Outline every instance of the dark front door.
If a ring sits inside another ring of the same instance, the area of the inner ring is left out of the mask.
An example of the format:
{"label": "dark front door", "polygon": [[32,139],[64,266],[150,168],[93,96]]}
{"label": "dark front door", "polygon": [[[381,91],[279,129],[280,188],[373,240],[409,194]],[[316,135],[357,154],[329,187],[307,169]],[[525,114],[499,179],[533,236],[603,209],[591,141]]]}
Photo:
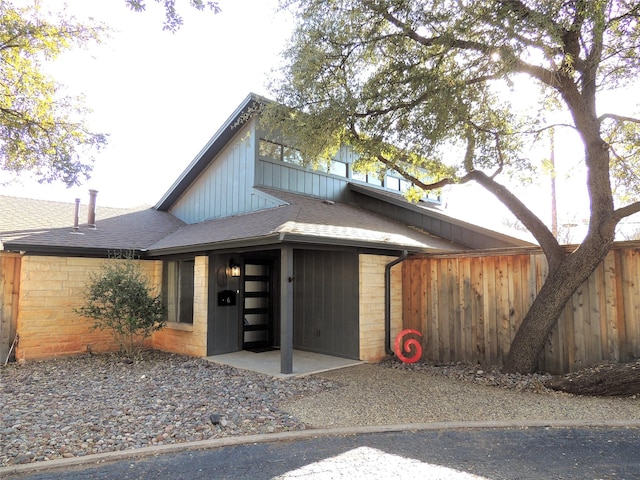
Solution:
{"label": "dark front door", "polygon": [[215,255],[210,258],[208,315],[207,346],[207,355],[214,355],[235,352],[241,349],[241,334],[239,323],[241,307],[237,292],[239,292],[241,285],[240,277],[231,277],[228,273],[230,258],[223,255]]}
{"label": "dark front door", "polygon": [[246,259],[245,266],[243,297],[243,349],[266,349],[274,346],[273,309],[273,295],[274,291],[273,276],[273,262],[269,260],[254,260]]}

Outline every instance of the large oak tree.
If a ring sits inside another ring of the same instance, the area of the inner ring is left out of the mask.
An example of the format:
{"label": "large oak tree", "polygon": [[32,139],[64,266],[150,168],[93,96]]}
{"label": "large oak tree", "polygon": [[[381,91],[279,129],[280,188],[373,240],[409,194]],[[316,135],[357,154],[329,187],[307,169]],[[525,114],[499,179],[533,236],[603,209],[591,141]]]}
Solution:
{"label": "large oak tree", "polygon": [[[538,240],[550,267],[545,283],[516,332],[504,367],[508,371],[530,372],[536,369],[539,356],[567,301],[603,259],[613,243],[616,227],[621,219],[640,211],[638,198],[640,166],[640,120],[609,109],[613,106],[599,100],[606,91],[626,88],[637,79],[640,65],[640,2],[628,0],[285,0],[283,6],[295,12],[297,24],[280,74],[272,86],[277,101],[288,108],[266,111],[266,125],[277,123],[289,140],[313,158],[328,158],[342,142],[349,144],[359,153],[361,168],[395,169],[425,191],[452,184],[475,181],[497,197]],[[590,212],[588,234],[572,253],[561,246],[545,223],[504,184],[511,178],[522,174],[535,175],[530,153],[544,131],[554,126],[553,117],[576,132],[581,142],[575,149],[583,152]],[[527,95],[537,98],[533,109],[524,110],[516,93],[526,87]]]}

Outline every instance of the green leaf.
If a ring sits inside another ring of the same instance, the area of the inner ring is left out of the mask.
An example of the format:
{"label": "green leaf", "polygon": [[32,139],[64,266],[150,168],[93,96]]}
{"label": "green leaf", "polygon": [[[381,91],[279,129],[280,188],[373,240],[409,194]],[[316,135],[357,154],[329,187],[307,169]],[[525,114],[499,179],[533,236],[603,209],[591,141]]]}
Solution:
{"label": "green leaf", "polygon": [[0,169],[18,174],[31,171],[41,182],[60,181],[68,186],[77,185],[88,178],[92,169],[93,153],[106,144],[106,135],[92,132],[85,126],[84,118],[88,111],[82,106],[81,99],[59,96],[59,85],[42,72],[42,62],[54,59],[63,52],[77,46],[83,46],[91,42],[98,42],[108,29],[101,25],[87,25],[75,22],[73,18],[44,16],[36,5],[17,9],[9,1],[0,0],[0,105]]}

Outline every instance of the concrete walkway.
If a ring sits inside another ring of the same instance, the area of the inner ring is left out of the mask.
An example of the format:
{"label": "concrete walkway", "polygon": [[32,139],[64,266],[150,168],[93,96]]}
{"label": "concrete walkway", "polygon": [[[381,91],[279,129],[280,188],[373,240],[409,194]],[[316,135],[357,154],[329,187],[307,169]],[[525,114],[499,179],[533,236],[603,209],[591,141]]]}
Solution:
{"label": "concrete walkway", "polygon": [[365,363],[360,361],[297,350],[293,351],[293,372],[289,374],[280,374],[280,350],[273,350],[259,353],[243,350],[241,351],[207,357],[209,361],[216,363],[253,371],[279,378],[294,377],[301,377]]}

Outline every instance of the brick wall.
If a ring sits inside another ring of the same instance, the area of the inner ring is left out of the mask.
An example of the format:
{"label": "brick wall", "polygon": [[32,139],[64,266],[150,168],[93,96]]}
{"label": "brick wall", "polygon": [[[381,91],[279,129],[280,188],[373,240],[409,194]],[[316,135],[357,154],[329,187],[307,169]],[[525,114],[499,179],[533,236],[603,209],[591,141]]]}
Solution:
{"label": "brick wall", "polygon": [[186,324],[170,323],[162,330],[154,333],[152,339],[152,345],[155,349],[194,356],[207,356],[207,320],[208,286],[209,257],[205,256],[195,257],[194,276],[194,315],[193,324]]}
{"label": "brick wall", "polygon": [[[394,257],[370,255],[360,255],[359,267],[360,295],[359,309],[360,313],[360,359],[372,362],[380,361],[386,356],[385,345],[385,267]],[[391,271],[391,341],[402,328],[402,271],[401,264],[393,267]]]}
{"label": "brick wall", "polygon": [[[16,351],[16,360],[24,360],[50,358],[63,355],[86,353],[89,348],[95,353],[99,353],[119,350],[119,346],[114,342],[109,332],[98,330],[91,330],[92,320],[79,317],[73,310],[82,304],[86,286],[92,273],[98,273],[106,260],[101,259],[41,256],[24,256],[22,262],[17,329],[19,341]],[[142,262],[143,272],[148,273],[154,285],[159,285],[158,262]]]}
{"label": "brick wall", "polygon": [[[15,356],[19,360],[42,359],[65,355],[86,353],[89,347],[93,353],[117,351],[119,347],[108,332],[97,330],[91,331],[92,321],[78,316],[73,310],[82,304],[84,291],[92,273],[98,273],[106,260],[102,259],[36,256],[25,256],[22,261],[21,282],[17,328],[20,339]],[[359,315],[360,333],[360,359],[368,361],[378,361],[385,357],[384,304],[385,300],[384,281],[385,265],[395,257],[369,255],[360,255],[359,267],[360,285]],[[195,267],[194,306],[194,325],[172,324],[153,335],[148,345],[160,350],[196,356],[206,356],[209,257],[196,257]],[[401,266],[397,265],[392,270],[392,340],[402,327],[402,283]],[[162,261],[143,261],[141,266],[153,285],[160,287],[162,275]]]}

